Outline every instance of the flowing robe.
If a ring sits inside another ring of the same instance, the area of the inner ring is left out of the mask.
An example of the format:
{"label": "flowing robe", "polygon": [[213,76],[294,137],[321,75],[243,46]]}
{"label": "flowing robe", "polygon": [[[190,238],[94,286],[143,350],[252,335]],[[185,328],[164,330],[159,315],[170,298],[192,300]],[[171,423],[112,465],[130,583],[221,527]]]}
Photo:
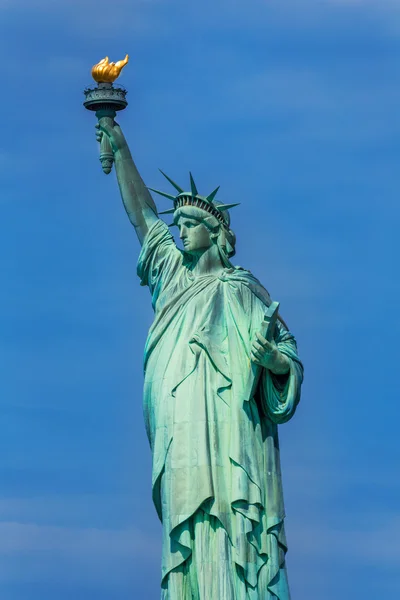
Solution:
{"label": "flowing robe", "polygon": [[276,329],[275,340],[280,351],[288,357],[291,366],[288,375],[276,376],[263,367],[255,393],[250,397],[256,370],[250,363],[250,347],[271,301],[267,292],[249,272],[241,268],[221,269],[221,273],[194,277],[190,268],[190,256],[177,248],[167,226],[158,220],[146,235],[138,263],[138,273],[142,284],[150,287],[155,317],[145,346],[144,418],[153,456],[152,479],[154,504],[163,525],[162,598],[170,600],[273,600],[290,600],[285,565],[286,543],[284,529],[284,513],[277,425],[291,419],[299,400],[302,371],[294,338],[280,321]]}

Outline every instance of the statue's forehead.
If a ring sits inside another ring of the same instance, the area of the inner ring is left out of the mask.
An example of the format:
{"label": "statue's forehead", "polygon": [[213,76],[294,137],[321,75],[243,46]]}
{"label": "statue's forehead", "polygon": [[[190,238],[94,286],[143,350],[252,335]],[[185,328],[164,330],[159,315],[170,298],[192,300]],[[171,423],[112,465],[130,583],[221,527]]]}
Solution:
{"label": "statue's forehead", "polygon": [[179,214],[177,219],[177,223],[178,222],[184,219],[187,220],[191,220],[196,222],[200,222],[201,219],[198,217],[188,214]]}
{"label": "statue's forehead", "polygon": [[205,218],[207,218],[207,213],[203,213],[199,208],[195,207],[186,206],[186,207],[178,209],[179,212],[174,220],[177,224],[182,219],[187,219],[192,220],[196,222],[201,222]]}

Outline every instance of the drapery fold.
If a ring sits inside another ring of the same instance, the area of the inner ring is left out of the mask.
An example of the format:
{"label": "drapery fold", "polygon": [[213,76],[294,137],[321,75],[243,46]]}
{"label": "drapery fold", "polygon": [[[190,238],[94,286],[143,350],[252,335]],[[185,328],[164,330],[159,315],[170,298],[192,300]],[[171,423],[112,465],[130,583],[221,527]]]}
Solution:
{"label": "drapery fold", "polygon": [[[138,273],[142,284],[150,287],[155,317],[146,342],[145,354],[144,417],[153,457],[153,499],[163,526],[163,555],[162,559],[163,599],[184,600],[195,597],[194,582],[200,580],[201,555],[195,536],[216,535],[215,557],[204,557],[204,570],[215,560],[214,576],[218,578],[218,564],[222,559],[228,571],[221,589],[231,590],[219,600],[289,600],[289,595],[285,567],[286,540],[277,425],[291,419],[299,402],[302,371],[294,338],[282,323],[277,324],[275,340],[279,349],[290,359],[289,375],[277,377],[263,368],[255,395],[248,399],[251,343],[260,327],[266,308],[271,302],[268,293],[250,273],[240,268],[222,269],[220,273],[194,278],[190,268],[190,257],[176,248],[167,226],[159,220],[150,230],[144,242],[138,263]],[[199,587],[199,600],[207,599]],[[181,585],[179,594],[171,591]]]}

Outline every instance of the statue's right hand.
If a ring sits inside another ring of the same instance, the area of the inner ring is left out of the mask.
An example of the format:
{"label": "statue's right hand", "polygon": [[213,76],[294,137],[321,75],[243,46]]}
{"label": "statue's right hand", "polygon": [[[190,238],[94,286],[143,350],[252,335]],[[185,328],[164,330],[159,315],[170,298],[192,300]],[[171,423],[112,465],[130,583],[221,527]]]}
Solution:
{"label": "statue's right hand", "polygon": [[105,118],[101,118],[99,122],[96,125],[96,139],[100,144],[104,135],[108,136],[114,154],[120,153],[123,149],[129,149],[125,138],[119,125],[114,122],[112,126],[109,123],[105,122]]}

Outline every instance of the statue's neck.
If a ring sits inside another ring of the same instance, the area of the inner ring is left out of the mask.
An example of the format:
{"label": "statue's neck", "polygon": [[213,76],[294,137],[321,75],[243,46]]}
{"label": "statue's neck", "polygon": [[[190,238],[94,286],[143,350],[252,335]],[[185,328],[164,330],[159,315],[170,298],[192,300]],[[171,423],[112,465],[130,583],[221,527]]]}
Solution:
{"label": "statue's neck", "polygon": [[192,260],[190,269],[195,276],[199,276],[218,273],[222,270],[224,266],[221,259],[217,245],[216,244],[203,251],[191,255]]}

